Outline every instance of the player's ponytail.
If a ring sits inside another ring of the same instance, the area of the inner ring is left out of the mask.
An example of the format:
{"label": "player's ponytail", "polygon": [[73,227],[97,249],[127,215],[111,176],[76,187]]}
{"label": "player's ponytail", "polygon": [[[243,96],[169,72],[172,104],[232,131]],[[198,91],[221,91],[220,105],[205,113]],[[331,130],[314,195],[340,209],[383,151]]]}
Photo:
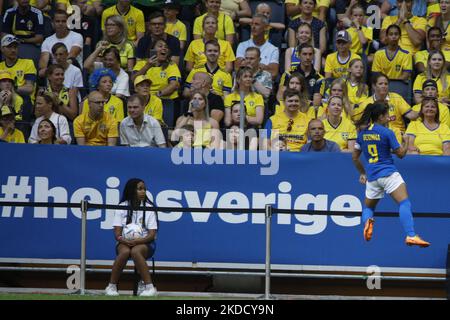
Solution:
{"label": "player's ponytail", "polygon": [[385,114],[388,112],[388,108],[386,104],[379,102],[373,103],[369,104],[368,104],[362,116],[358,122],[356,122],[356,126],[361,129],[368,126],[372,123],[374,123],[378,120],[380,116]]}

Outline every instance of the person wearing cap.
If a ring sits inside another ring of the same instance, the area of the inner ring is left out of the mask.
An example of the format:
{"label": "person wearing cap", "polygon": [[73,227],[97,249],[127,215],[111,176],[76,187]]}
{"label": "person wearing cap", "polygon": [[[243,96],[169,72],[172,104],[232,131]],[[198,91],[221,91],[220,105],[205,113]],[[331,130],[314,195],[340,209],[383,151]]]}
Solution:
{"label": "person wearing cap", "polygon": [[[25,139],[23,133],[19,130],[15,128],[15,112],[10,106],[6,105],[0,105],[0,141],[4,142],[15,143],[25,143]],[[0,100],[1,98],[1,92],[0,94]]]}
{"label": "person wearing cap", "polygon": [[12,34],[20,39],[21,43],[39,45],[44,41],[44,16],[40,10],[31,6],[29,0],[17,0],[17,5],[7,10],[3,16],[2,31],[5,34]]}
{"label": "person wearing cap", "polygon": [[[422,95],[422,100],[428,98],[434,99],[438,99],[438,85],[434,79],[428,79],[423,82],[421,93]],[[438,106],[439,122],[448,125],[450,128],[450,114],[449,109],[447,105],[442,103],[443,102],[438,102]],[[421,109],[421,103],[412,106],[413,110],[419,113]]]}
{"label": "person wearing cap", "polygon": [[143,99],[144,103],[144,114],[151,116],[155,119],[159,121],[163,125],[165,125],[163,119],[163,105],[161,99],[155,95],[151,94],[150,90],[152,82],[150,78],[145,75],[139,75],[134,81],[134,88],[136,93]]}
{"label": "person wearing cap", "polygon": [[144,112],[146,102],[142,96],[138,94],[135,94],[128,98],[127,104],[128,116],[120,122],[120,144],[123,145],[133,147],[155,147],[166,148],[166,143],[165,138],[161,129],[160,123],[154,118]]}
{"label": "person wearing cap", "polygon": [[360,56],[350,51],[351,43],[351,39],[349,34],[346,30],[342,30],[337,32],[336,39],[336,44],[337,52],[330,54],[326,57],[325,68],[324,70],[325,74],[325,78],[339,78],[347,75],[350,62],[355,59],[361,59]]}
{"label": "person wearing cap", "polygon": [[[102,94],[104,101],[104,111],[111,115],[119,124],[124,118],[124,108],[123,101],[112,93],[113,84],[116,80],[116,76],[112,70],[105,68],[100,69],[96,69],[91,75],[89,79],[89,85],[92,90],[97,90],[98,93]],[[90,106],[89,99],[85,99],[82,105],[82,113],[88,113]]]}
{"label": "person wearing cap", "polygon": [[1,52],[4,60],[0,63],[0,70],[6,70],[10,72],[14,80],[14,83],[18,93],[23,96],[31,96],[31,101],[34,101],[35,84],[37,77],[37,71],[32,60],[28,59],[22,59],[18,57],[18,46],[20,40],[11,34],[6,34],[1,41]]}
{"label": "person wearing cap", "polygon": [[386,31],[386,47],[376,51],[372,66],[372,72],[376,73],[380,72],[386,74],[390,80],[408,80],[411,78],[412,68],[412,55],[401,47],[399,45],[399,41],[402,31],[400,27],[394,24],[388,27]]}
{"label": "person wearing cap", "polygon": [[423,83],[427,80],[432,79],[436,81],[438,92],[438,97],[439,101],[446,104],[450,103],[450,75],[447,70],[445,63],[445,58],[443,52],[439,50],[437,51],[432,51],[429,55],[425,72],[418,74],[413,84],[414,99],[416,103],[420,103],[422,98],[422,90]]}
{"label": "person wearing cap", "polygon": [[424,155],[435,155],[439,156],[443,155],[450,156],[450,130],[447,124],[440,122],[439,118],[440,116],[437,98],[424,98],[421,103],[419,115],[419,119],[410,123],[406,131],[406,134],[409,140],[408,153]]}
{"label": "person wearing cap", "polygon": [[24,103],[24,101],[20,95],[16,94],[14,87],[14,80],[10,72],[6,70],[0,70],[0,107],[6,105],[10,107],[15,111],[16,119],[19,121],[23,119],[21,114]]}
{"label": "person wearing cap", "polygon": [[73,124],[75,137],[78,145],[105,146],[114,146],[117,144],[118,134],[118,125],[117,121],[114,117],[104,110],[105,100],[103,94],[97,91],[92,91],[88,96],[87,100],[89,107],[87,112],[81,114],[75,119]]}
{"label": "person wearing cap", "polygon": [[131,5],[131,0],[118,0],[116,5],[110,7],[104,10],[102,14],[101,23],[101,28],[104,33],[106,26],[105,27],[106,20],[109,16],[118,15],[122,16],[123,20],[126,21],[128,28],[128,40],[132,42],[137,45],[140,39],[144,36],[145,32],[145,23],[144,16],[143,12],[139,9]]}
{"label": "person wearing cap", "polygon": [[193,31],[193,35],[194,39],[200,39],[204,36],[203,23],[203,19],[208,15],[214,15],[217,19],[217,31],[215,35],[217,39],[224,40],[228,41],[233,46],[235,34],[235,30],[233,21],[231,17],[220,11],[221,0],[206,0],[205,4],[207,11],[206,13],[196,18],[194,22]]}
{"label": "person wearing cap", "polygon": [[166,0],[163,5],[163,12],[166,20],[166,24],[164,32],[175,37],[179,40],[180,44],[180,49],[184,51],[186,45],[187,37],[187,29],[185,24],[176,17],[180,12],[181,6],[178,0]]}
{"label": "person wearing cap", "polygon": [[387,38],[387,28],[391,25],[398,25],[401,29],[400,47],[413,55],[418,51],[419,51],[426,37],[426,32],[427,22],[425,18],[412,15],[412,10],[413,0],[397,0],[397,6],[399,9],[397,16],[386,16],[383,21],[380,34],[380,39],[382,43],[387,44],[386,40]]}

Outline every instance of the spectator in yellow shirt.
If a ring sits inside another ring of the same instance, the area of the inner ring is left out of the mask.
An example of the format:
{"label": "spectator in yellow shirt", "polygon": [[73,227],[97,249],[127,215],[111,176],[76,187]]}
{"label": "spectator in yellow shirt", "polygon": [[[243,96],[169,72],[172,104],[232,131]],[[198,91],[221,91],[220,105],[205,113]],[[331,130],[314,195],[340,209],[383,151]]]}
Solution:
{"label": "spectator in yellow shirt", "polygon": [[386,47],[377,51],[375,54],[372,67],[372,73],[380,72],[386,74],[390,80],[407,80],[411,78],[412,66],[412,55],[401,47],[399,45],[399,41],[402,30],[399,26],[393,24],[388,27],[386,33]]}
{"label": "spectator in yellow shirt", "polygon": [[192,69],[201,67],[206,63],[207,59],[205,53],[205,43],[211,40],[216,40],[219,42],[220,50],[220,54],[218,60],[219,67],[229,73],[233,72],[233,63],[236,59],[232,48],[229,42],[216,38],[217,28],[218,28],[217,19],[215,16],[208,14],[203,18],[203,29],[204,33],[203,38],[194,40],[190,44],[185,55],[186,67],[186,71],[190,72]]}
{"label": "spectator in yellow shirt", "polygon": [[207,12],[201,16],[196,18],[194,22],[193,33],[194,39],[198,39],[202,38],[203,34],[202,26],[203,24],[203,20],[206,15],[212,15],[217,17],[218,23],[218,28],[216,34],[216,38],[222,40],[227,40],[232,46],[234,42],[235,33],[234,24],[232,18],[224,13],[220,12],[221,0],[206,0],[205,4]]}
{"label": "spectator in yellow shirt", "polygon": [[447,125],[440,123],[439,118],[439,109],[437,100],[432,98],[424,98],[422,101],[421,108],[419,115],[421,121],[414,121],[410,123],[406,131],[409,141],[408,153],[426,155],[450,155],[450,130]]}
{"label": "spectator in yellow shirt", "polygon": [[348,67],[350,62],[355,59],[361,59],[360,56],[351,52],[350,49],[352,41],[349,34],[346,30],[342,30],[337,33],[336,38],[336,44],[337,52],[328,55],[326,59],[325,66],[325,78],[339,78],[346,75],[348,71]]}
{"label": "spectator in yellow shirt", "polygon": [[413,0],[397,0],[397,6],[399,9],[397,16],[386,16],[383,21],[380,34],[380,39],[382,43],[386,43],[386,38],[387,34],[386,31],[389,26],[394,24],[399,26],[401,29],[400,47],[414,55],[419,50],[426,36],[426,28],[427,22],[425,18],[413,16],[412,11]]}
{"label": "spectator in yellow shirt", "polygon": [[167,0],[163,5],[163,12],[166,19],[165,33],[169,34],[177,38],[180,42],[180,48],[183,52],[186,46],[187,36],[187,29],[185,24],[176,17],[180,12],[181,6],[178,2],[178,0]]}
{"label": "spectator in yellow shirt", "polygon": [[[119,98],[113,95],[111,92],[113,85],[116,79],[116,77],[113,71],[105,68],[96,69],[92,74],[89,80],[90,87],[94,90],[98,90],[97,92],[101,94],[104,100],[104,111],[108,113],[114,119],[119,123],[124,119],[124,110],[123,101]],[[88,113],[90,106],[88,99],[85,99],[83,105],[82,113]]]}
{"label": "spectator in yellow shirt", "polygon": [[[426,98],[438,99],[438,86],[435,80],[429,79],[424,81],[422,87],[422,91],[421,91],[423,96],[422,100]],[[440,102],[438,102],[439,115],[439,119],[440,123],[446,124],[450,127],[450,113],[449,109],[447,105]],[[413,110],[420,113],[421,104],[417,104],[413,106]]]}
{"label": "spectator in yellow shirt", "polygon": [[105,146],[114,146],[117,144],[118,132],[118,122],[110,114],[104,111],[105,100],[102,94],[97,91],[92,91],[88,97],[89,111],[78,116],[74,121],[74,134],[78,145]]}
{"label": "spectator in yellow shirt", "polygon": [[414,98],[416,103],[421,103],[422,97],[422,86],[425,81],[429,79],[432,79],[436,81],[438,90],[438,96],[441,102],[448,104],[450,101],[449,97],[450,91],[450,76],[447,71],[445,63],[445,57],[441,51],[432,51],[429,55],[427,63],[426,71],[416,77],[413,88],[414,92]]}
{"label": "spectator in yellow shirt", "polygon": [[[0,105],[0,138],[3,142],[16,143],[25,143],[24,135],[21,131],[15,128],[15,112],[10,106],[6,105]],[[0,98],[1,100],[1,95]]]}
{"label": "spectator in yellow shirt", "polygon": [[420,74],[420,73],[424,72],[427,65],[429,54],[432,51],[442,50],[444,54],[447,69],[450,65],[450,50],[444,51],[443,48],[443,34],[440,28],[435,26],[428,29],[427,34],[427,49],[417,52],[414,56],[414,62],[416,71]]}
{"label": "spectator in yellow shirt", "polygon": [[106,28],[105,24],[108,17],[114,15],[121,15],[127,25],[128,33],[128,40],[132,41],[136,46],[139,40],[139,39],[143,37],[145,32],[145,25],[144,16],[143,12],[139,9],[131,5],[131,0],[118,0],[116,5],[108,8],[103,11],[102,16],[101,23],[101,27],[104,33]]}

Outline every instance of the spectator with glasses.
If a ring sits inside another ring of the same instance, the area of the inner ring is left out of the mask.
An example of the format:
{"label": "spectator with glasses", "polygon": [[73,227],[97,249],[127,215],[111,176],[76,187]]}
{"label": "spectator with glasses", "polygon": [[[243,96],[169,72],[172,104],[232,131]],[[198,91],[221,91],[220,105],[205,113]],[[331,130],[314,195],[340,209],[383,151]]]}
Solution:
{"label": "spectator with glasses", "polygon": [[118,129],[117,120],[111,115],[108,112],[104,111],[105,101],[103,94],[98,91],[93,91],[88,96],[88,111],[78,116],[74,121],[74,134],[78,145],[105,146],[114,146],[117,144],[118,134]]}

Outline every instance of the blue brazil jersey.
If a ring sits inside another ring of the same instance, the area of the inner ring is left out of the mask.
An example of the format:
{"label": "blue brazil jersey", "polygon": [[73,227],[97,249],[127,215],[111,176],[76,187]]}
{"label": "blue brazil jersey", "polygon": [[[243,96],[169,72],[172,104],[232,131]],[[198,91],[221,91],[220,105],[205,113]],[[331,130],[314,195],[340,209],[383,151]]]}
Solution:
{"label": "blue brazil jersey", "polygon": [[374,124],[359,132],[357,139],[358,149],[362,151],[367,160],[366,173],[368,181],[373,181],[379,178],[386,177],[397,171],[392,158],[391,150],[397,150],[400,146],[393,131],[387,128],[377,124]]}

